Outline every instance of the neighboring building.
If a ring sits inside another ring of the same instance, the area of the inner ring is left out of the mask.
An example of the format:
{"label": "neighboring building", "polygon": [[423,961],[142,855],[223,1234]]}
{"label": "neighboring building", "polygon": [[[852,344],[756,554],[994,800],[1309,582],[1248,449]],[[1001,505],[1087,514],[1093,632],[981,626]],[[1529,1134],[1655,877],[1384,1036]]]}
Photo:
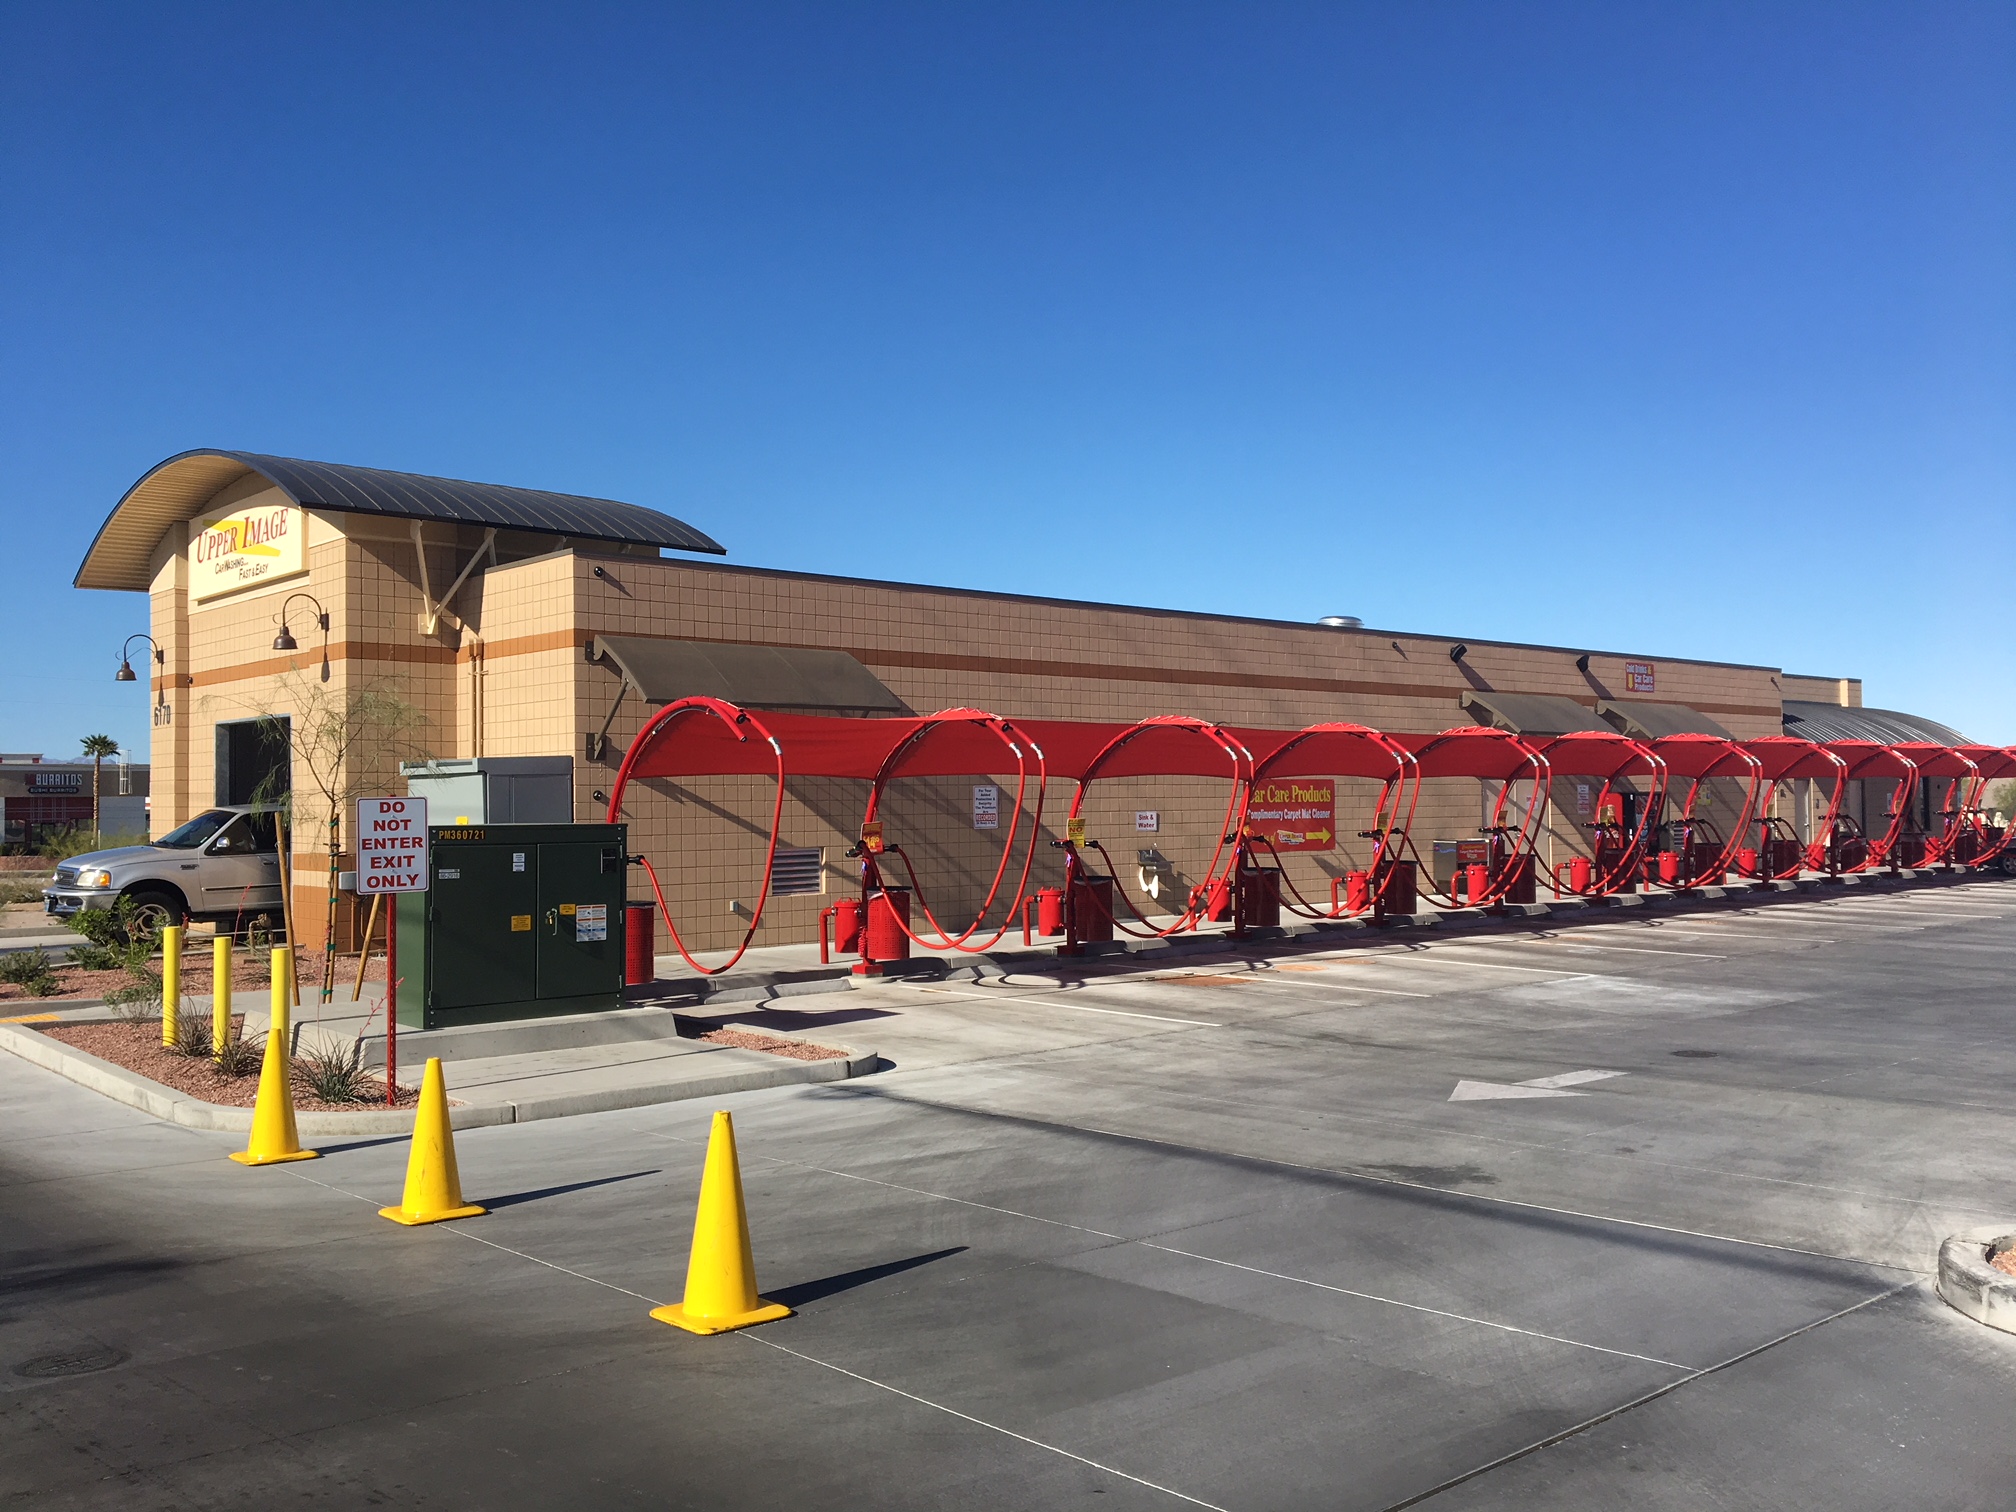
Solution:
{"label": "neighboring building", "polygon": [[[164,776],[153,820],[162,829],[215,802],[241,802],[292,784],[305,828],[320,817],[309,777],[265,732],[371,689],[396,691],[427,719],[412,747],[368,753],[343,780],[401,793],[400,759],[548,758],[539,778],[572,795],[572,817],[601,818],[622,751],[656,704],[703,692],[762,708],[882,715],[968,705],[1014,716],[1122,720],[1169,712],[1282,729],[1337,718],[1405,732],[1492,721],[1542,734],[1580,727],[1778,733],[1786,698],[1855,707],[1858,681],[1791,677],[1774,668],[1131,607],[764,570],[661,554],[723,552],[706,534],[659,512],[609,501],[241,453],[195,451],[162,462],[120,500],[77,572],[77,586],[149,593],[158,648],[153,760]],[[723,900],[753,901],[771,801],[762,782],[648,783],[627,806],[634,847],[653,854],[690,943],[710,947],[739,937],[743,924]],[[793,786],[783,833],[797,890],[772,904],[770,939],[810,939],[823,892],[845,879],[865,785],[833,779]],[[994,836],[977,832],[963,788],[941,784],[906,796],[889,815],[938,884],[931,901],[955,915],[992,874]],[[1212,844],[1225,794],[1200,778],[1116,784],[1099,799],[1133,844],[1135,812],[1159,815],[1154,845],[1168,855]],[[1439,790],[1425,799],[1416,833],[1474,834],[1478,797]],[[327,866],[297,839],[297,884],[302,920],[318,917]],[[1296,859],[1303,885],[1324,890],[1358,844],[1343,824],[1335,856]],[[1573,803],[1565,805],[1550,844],[1581,845]],[[1035,874],[1046,880],[1056,853],[1044,847]],[[1069,800],[1053,791],[1047,827]]]}
{"label": "neighboring building", "polygon": [[[38,754],[0,754],[0,841],[10,853],[31,852],[47,842],[55,833],[74,828],[88,830],[92,824],[94,771],[93,762],[47,762]],[[149,832],[148,800],[150,765],[108,758],[103,764],[99,832],[105,838],[145,837]]]}

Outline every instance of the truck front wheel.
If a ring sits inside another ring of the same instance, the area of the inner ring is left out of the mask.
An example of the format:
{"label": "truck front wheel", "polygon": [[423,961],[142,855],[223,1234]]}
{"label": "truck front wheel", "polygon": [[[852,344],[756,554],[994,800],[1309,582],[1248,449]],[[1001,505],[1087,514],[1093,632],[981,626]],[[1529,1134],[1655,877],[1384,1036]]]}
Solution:
{"label": "truck front wheel", "polygon": [[180,896],[168,889],[142,887],[125,894],[122,900],[128,905],[134,930],[158,936],[164,926],[185,924],[187,916],[186,906]]}

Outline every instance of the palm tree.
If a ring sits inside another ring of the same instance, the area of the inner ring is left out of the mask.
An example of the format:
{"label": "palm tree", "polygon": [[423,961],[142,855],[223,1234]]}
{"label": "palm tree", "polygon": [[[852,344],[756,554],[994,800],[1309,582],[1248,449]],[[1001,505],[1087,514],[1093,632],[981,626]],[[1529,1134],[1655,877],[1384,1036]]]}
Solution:
{"label": "palm tree", "polygon": [[94,844],[100,839],[100,795],[102,775],[102,762],[105,757],[118,754],[120,747],[115,738],[102,734],[92,734],[83,738],[81,743],[83,754],[94,760],[93,810],[92,817],[93,822]]}

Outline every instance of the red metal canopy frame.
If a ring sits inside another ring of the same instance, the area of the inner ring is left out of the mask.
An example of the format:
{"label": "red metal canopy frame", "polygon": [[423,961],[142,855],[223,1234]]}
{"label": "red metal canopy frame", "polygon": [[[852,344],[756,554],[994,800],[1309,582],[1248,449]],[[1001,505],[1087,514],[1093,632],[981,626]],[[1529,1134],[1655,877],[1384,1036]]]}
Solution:
{"label": "red metal canopy frame", "polygon": [[[1668,777],[1666,763],[1642,741],[1616,733],[1578,730],[1538,742],[1535,748],[1546,761],[1553,776],[1601,778],[1603,785],[1594,802],[1595,836],[1591,858],[1574,858],[1553,868],[1553,891],[1592,897],[1609,896],[1636,881],[1665,801]],[[1623,798],[1617,782],[1632,777],[1645,779],[1648,788],[1640,797],[1638,824],[1627,829],[1622,817],[1625,804],[1607,802],[1614,795]],[[1587,875],[1582,876],[1576,862],[1587,860]],[[1605,816],[1612,811],[1620,815],[1614,822]]]}
{"label": "red metal canopy frame", "polygon": [[1844,759],[1847,781],[1894,780],[1898,783],[1887,816],[1890,821],[1882,838],[1872,839],[1844,814],[1837,819],[1836,832],[1828,837],[1828,870],[1838,874],[1856,874],[1873,869],[1891,860],[1903,831],[1918,775],[1916,764],[1890,746],[1868,741],[1839,741],[1827,743],[1827,749]]}
{"label": "red metal canopy frame", "polygon": [[[1778,735],[1743,742],[1744,749],[1758,759],[1766,786],[1758,804],[1758,875],[1771,880],[1789,880],[1805,868],[1826,869],[1829,849],[1826,837],[1834,835],[1846,790],[1847,765],[1841,756],[1819,744],[1799,737]],[[1802,779],[1829,782],[1829,800],[1824,817],[1813,828],[1822,837],[1808,844],[1772,813],[1780,782]]]}
{"label": "red metal canopy frame", "polygon": [[[1134,938],[1161,938],[1195,926],[1209,907],[1212,891],[1221,885],[1220,863],[1232,861],[1253,771],[1252,751],[1228,728],[1192,716],[1152,716],[1120,730],[1090,760],[1079,775],[1067,825],[1064,892],[1066,939],[1062,952],[1077,954],[1088,935],[1104,932],[1105,924]],[[1091,785],[1099,779],[1150,775],[1193,775],[1224,778],[1228,783],[1227,805],[1203,882],[1191,891],[1183,913],[1167,926],[1157,928],[1133,902],[1101,842],[1084,837],[1083,806]],[[1106,921],[1087,918],[1087,910],[1103,906],[1089,883],[1103,877],[1142,928],[1123,924],[1109,909]],[[1087,857],[1089,851],[1098,852],[1105,870],[1093,869]]]}
{"label": "red metal canopy frame", "polygon": [[[1501,729],[1465,725],[1431,735],[1389,737],[1415,753],[1418,781],[1443,777],[1467,777],[1500,782],[1489,823],[1480,827],[1492,847],[1486,886],[1478,896],[1460,900],[1472,907],[1498,907],[1539,865],[1533,848],[1549,798],[1550,768],[1546,758],[1517,735]],[[1503,822],[1515,782],[1532,780],[1534,797],[1519,825]],[[1454,891],[1436,887],[1431,868],[1424,867],[1410,833],[1405,842],[1420,871],[1428,872],[1427,891],[1459,907]]]}
{"label": "red metal canopy frame", "polygon": [[[1238,827],[1240,850],[1236,874],[1243,882],[1256,841],[1273,855],[1280,878],[1294,900],[1282,899],[1282,907],[1307,918],[1342,918],[1377,910],[1389,894],[1419,797],[1419,761],[1401,742],[1372,728],[1348,722],[1327,722],[1310,725],[1281,741],[1254,765],[1248,789],[1248,810],[1254,789],[1263,781],[1296,777],[1358,777],[1381,782],[1370,829],[1358,831],[1359,838],[1373,840],[1372,856],[1355,896],[1347,889],[1340,900],[1336,884],[1327,909],[1304,898],[1287,874],[1271,841],[1253,833],[1244,811]],[[1239,732],[1251,748],[1270,732]]]}
{"label": "red metal canopy frame", "polygon": [[[1657,738],[1649,744],[1675,777],[1686,779],[1689,784],[1677,823],[1682,826],[1683,849],[1661,853],[1655,884],[1676,891],[1689,891],[1723,877],[1736,860],[1758,806],[1762,783],[1762,763],[1741,745],[1725,737],[1696,733],[1682,733]],[[1696,813],[1706,782],[1719,777],[1745,781],[1743,804],[1726,837],[1718,835],[1715,824]],[[1705,830],[1712,838],[1705,846],[1694,838],[1696,832]],[[1670,878],[1665,858],[1669,853],[1675,858]]]}

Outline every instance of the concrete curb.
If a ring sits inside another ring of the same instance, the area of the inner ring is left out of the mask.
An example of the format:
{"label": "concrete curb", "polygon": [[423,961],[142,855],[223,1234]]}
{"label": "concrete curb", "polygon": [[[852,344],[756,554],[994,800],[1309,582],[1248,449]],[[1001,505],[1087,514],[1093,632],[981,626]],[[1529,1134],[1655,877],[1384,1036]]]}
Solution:
{"label": "concrete curb", "polygon": [[[767,1056],[775,1065],[742,1064],[736,1069],[682,1081],[499,1104],[463,1104],[450,1107],[451,1126],[457,1130],[527,1122],[729,1094],[780,1085],[823,1083],[870,1074],[880,1067],[876,1051],[833,1046],[849,1051],[844,1058],[810,1062]],[[0,1048],[110,1098],[182,1127],[215,1132],[250,1133],[253,1109],[219,1106],[167,1088],[127,1069],[21,1025],[0,1025]],[[297,1113],[297,1126],[302,1136],[410,1134],[416,1113],[410,1110]]]}
{"label": "concrete curb", "polygon": [[1989,1247],[1999,1241],[2016,1248],[2016,1223],[1966,1230],[1945,1240],[1939,1250],[1936,1287],[1941,1297],[1956,1310],[1989,1327],[2016,1334],[2016,1278],[1988,1264]]}

